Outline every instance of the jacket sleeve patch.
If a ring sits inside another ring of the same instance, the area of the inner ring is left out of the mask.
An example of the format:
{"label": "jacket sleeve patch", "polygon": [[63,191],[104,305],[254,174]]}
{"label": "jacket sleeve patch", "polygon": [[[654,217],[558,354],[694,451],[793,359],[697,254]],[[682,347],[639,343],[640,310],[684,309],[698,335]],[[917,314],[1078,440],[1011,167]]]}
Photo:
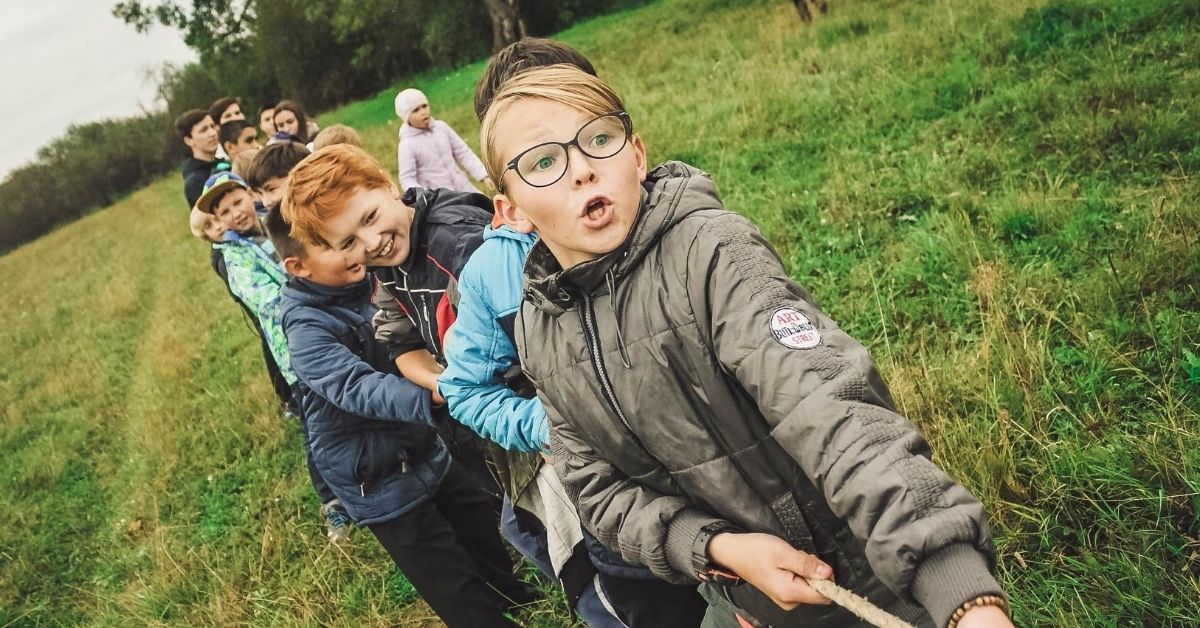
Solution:
{"label": "jacket sleeve patch", "polygon": [[819,332],[806,316],[795,308],[785,307],[777,310],[772,314],[770,321],[770,331],[772,336],[779,344],[792,349],[810,349],[820,344],[821,337]]}

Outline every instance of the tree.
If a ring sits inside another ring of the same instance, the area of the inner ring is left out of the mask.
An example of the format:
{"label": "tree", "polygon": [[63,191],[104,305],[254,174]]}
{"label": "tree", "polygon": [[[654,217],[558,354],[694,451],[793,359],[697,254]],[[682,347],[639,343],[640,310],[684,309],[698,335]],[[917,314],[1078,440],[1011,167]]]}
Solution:
{"label": "tree", "polygon": [[152,5],[141,0],[122,0],[113,7],[112,14],[132,26],[139,32],[145,32],[155,23],[178,29],[184,33],[184,41],[190,47],[198,51],[203,59],[214,54],[239,50],[249,38],[251,31],[247,26],[255,20],[256,0],[192,0],[190,12],[173,0],[158,0],[158,4]]}
{"label": "tree", "polygon": [[526,36],[527,30],[525,22],[520,9],[520,0],[485,0],[493,26],[493,51],[498,51]]}

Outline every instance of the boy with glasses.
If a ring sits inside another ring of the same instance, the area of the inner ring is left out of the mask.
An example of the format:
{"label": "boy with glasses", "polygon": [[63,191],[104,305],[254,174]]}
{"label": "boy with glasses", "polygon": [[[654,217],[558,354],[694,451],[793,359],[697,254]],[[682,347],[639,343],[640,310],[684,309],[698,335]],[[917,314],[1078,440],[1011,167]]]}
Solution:
{"label": "boy with glasses", "polygon": [[[507,450],[501,454],[492,453],[509,500],[500,523],[505,537],[546,575],[559,583],[577,614],[593,628],[623,627],[692,628],[700,622],[706,607],[694,584],[677,585],[662,581],[641,565],[631,565],[583,531],[580,520],[551,465],[543,463],[542,453],[548,448],[548,423],[540,402],[520,370],[514,336],[516,319],[521,300],[523,267],[526,255],[537,239],[535,234],[518,232],[495,223],[483,233],[483,241],[459,275],[458,317],[446,340],[447,368],[439,378],[439,390],[446,399],[453,417]],[[481,78],[476,91],[476,111],[481,120],[499,84],[531,67],[566,63],[593,74],[591,63],[577,51],[554,40],[526,38],[497,53]]]}
{"label": "boy with glasses", "polygon": [[698,582],[711,606],[702,626],[770,625],[777,627],[853,625],[857,619],[813,590],[808,581],[832,579],[910,622],[939,626],[1011,628],[1002,591],[992,575],[994,551],[981,503],[929,460],[928,446],[915,427],[898,414],[866,350],[836,326],[789,276],[762,234],[747,219],[725,209],[707,175],[678,161],[648,168],[645,148],[612,88],[575,68],[555,66],[525,72],[502,85],[485,117],[481,132],[485,166],[503,192],[494,198],[497,211],[515,231],[540,233],[525,265],[526,289],[516,342],[526,374],[538,390],[551,424],[550,443],[556,468],[585,522],[602,542],[672,582]]}

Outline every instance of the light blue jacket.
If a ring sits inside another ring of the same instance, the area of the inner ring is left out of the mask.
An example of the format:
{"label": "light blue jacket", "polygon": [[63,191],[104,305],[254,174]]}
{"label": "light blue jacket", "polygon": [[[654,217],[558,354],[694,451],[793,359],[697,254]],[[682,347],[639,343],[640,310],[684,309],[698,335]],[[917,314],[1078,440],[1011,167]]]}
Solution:
{"label": "light blue jacket", "polygon": [[533,234],[522,234],[503,226],[497,229],[486,228],[481,246],[472,255],[458,278],[459,302],[456,322],[447,335],[445,349],[448,366],[439,378],[439,390],[447,402],[453,418],[506,449],[524,452],[542,451],[548,441],[548,422],[540,400],[522,398],[504,384],[502,376],[519,359],[511,335],[522,298],[523,267],[527,254],[538,238]]}

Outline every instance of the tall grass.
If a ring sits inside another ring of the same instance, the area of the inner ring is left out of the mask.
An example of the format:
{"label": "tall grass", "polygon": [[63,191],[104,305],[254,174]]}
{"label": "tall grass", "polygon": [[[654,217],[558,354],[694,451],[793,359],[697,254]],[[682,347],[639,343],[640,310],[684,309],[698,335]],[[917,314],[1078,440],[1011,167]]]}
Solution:
{"label": "tall grass", "polygon": [[[841,2],[812,27],[801,24],[789,2],[666,1],[588,22],[560,35],[590,56],[623,96],[654,160],[683,159],[712,173],[728,206],[754,219],[777,245],[790,271],[851,334],[870,345],[904,412],[927,432],[937,461],[984,499],[1001,554],[998,568],[1022,625],[1194,625],[1200,615],[1200,263],[1200,62],[1194,44],[1200,31],[1200,1],[973,0]],[[2,426],[0,468],[0,624],[426,625],[433,620],[367,533],[340,550],[325,543],[301,461],[298,429],[278,419],[253,336],[207,267],[204,248],[187,238],[179,179],[174,176],[0,259],[6,297],[0,304]],[[438,114],[476,146],[470,89],[481,65],[416,79]],[[394,172],[396,129],[389,91],[321,118],[356,125],[370,150]],[[570,622],[559,597],[523,616],[528,624],[554,626]]]}

